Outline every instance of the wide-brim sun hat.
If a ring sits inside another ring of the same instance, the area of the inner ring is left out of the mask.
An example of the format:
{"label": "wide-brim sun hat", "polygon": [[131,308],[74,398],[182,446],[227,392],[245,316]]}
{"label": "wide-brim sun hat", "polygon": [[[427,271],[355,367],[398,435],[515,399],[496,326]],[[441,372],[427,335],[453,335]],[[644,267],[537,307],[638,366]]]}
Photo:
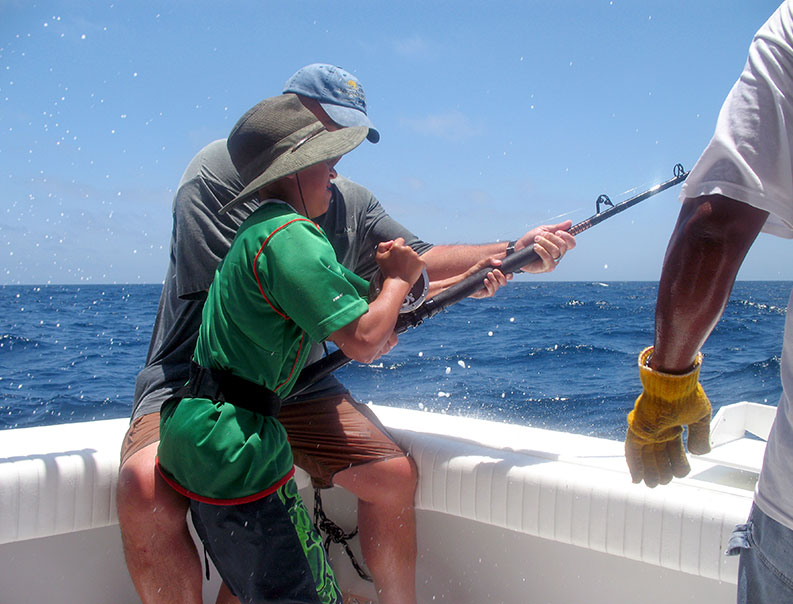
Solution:
{"label": "wide-brim sun hat", "polygon": [[364,88],[359,79],[340,67],[328,64],[314,63],[301,68],[287,80],[282,93],[295,93],[318,101],[330,118],[338,125],[344,127],[367,126],[369,130],[367,137],[370,142],[377,143],[381,137],[368,116]]}
{"label": "wide-brim sun hat", "polygon": [[369,131],[365,126],[343,128],[332,132],[327,130],[294,94],[285,94],[264,100],[253,107],[237,122],[227,140],[227,146],[231,159],[245,186],[241,193],[219,210],[219,214],[224,214],[238,203],[250,197],[262,187],[312,166],[344,155],[362,143]]}

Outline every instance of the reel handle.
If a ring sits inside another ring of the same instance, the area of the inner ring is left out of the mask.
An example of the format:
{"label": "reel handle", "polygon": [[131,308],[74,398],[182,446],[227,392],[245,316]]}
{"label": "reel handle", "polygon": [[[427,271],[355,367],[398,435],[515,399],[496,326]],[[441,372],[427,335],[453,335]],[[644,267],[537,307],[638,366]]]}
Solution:
{"label": "reel handle", "polygon": [[[411,312],[418,308],[425,301],[428,291],[430,281],[425,267],[421,274],[410,290],[406,295],[399,312],[401,314]],[[381,291],[384,279],[382,273],[378,270],[370,281],[370,285],[368,299],[370,303],[375,300]]]}

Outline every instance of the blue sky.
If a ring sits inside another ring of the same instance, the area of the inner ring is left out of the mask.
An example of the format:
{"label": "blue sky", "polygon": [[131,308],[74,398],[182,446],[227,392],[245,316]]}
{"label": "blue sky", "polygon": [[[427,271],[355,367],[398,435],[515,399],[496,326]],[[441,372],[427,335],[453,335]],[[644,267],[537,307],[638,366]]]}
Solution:
{"label": "blue sky", "polygon": [[[280,2],[0,1],[0,283],[156,283],[162,280],[167,265],[173,191],[191,157],[207,142],[225,137],[239,116],[260,99],[280,93],[284,81],[301,66],[314,62],[337,63],[357,75],[365,86],[371,117],[383,136],[379,145],[366,143],[343,159],[338,171],[370,188],[391,214],[423,238],[436,243],[475,243],[515,238],[529,228],[565,216],[577,222],[594,213],[596,197],[605,192],[616,202],[669,177],[676,162],[690,169],[711,136],[720,105],[742,69],[752,35],[779,4],[774,0],[607,0],[495,2],[328,2],[293,0]],[[578,246],[550,278],[561,280],[656,280],[678,207],[678,186],[580,235]],[[745,279],[791,279],[789,242],[761,234],[738,277]]]}

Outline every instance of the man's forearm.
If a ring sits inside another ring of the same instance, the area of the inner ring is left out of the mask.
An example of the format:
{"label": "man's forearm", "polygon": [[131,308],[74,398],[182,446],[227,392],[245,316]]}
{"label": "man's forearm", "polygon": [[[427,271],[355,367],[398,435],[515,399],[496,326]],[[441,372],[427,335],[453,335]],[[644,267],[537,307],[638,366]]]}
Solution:
{"label": "man's forearm", "polygon": [[650,365],[655,369],[672,373],[684,373],[690,369],[699,350],[719,320],[728,301],[735,278],[746,254],[766,220],[767,213],[740,202],[719,195],[686,200],[669,243],[659,284],[655,324],[655,349]]}
{"label": "man's forearm", "polygon": [[430,280],[435,281],[445,279],[459,275],[484,258],[505,256],[507,242],[497,242],[488,244],[476,245],[436,245],[421,256],[425,263]]}
{"label": "man's forearm", "polygon": [[[479,262],[489,258],[504,259],[509,241],[472,245],[461,244],[436,246],[421,255],[426,264],[430,280],[435,281],[456,276],[461,274]],[[533,273],[550,272],[556,268],[556,264],[567,251],[574,248],[576,244],[574,237],[567,232],[572,222],[568,220],[558,224],[535,227],[516,240],[514,250],[518,251],[529,245],[534,245],[538,258],[521,269]]]}

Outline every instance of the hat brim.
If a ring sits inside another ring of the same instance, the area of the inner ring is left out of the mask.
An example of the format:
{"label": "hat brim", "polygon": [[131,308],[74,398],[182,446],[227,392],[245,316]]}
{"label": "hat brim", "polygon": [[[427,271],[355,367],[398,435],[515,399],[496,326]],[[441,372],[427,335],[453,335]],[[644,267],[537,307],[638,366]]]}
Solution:
{"label": "hat brim", "polygon": [[367,115],[360,110],[331,103],[320,101],[320,104],[331,119],[338,125],[346,128],[349,127],[364,126],[369,129],[367,136],[368,140],[373,143],[377,143],[380,139],[379,133]]}
{"label": "hat brim", "polygon": [[342,156],[357,147],[366,139],[369,129],[365,126],[358,126],[332,131],[323,131],[311,138],[295,149],[286,151],[273,161],[266,170],[252,181],[232,200],[219,210],[219,214],[224,214],[237,204],[248,198],[263,187],[280,179],[325,161]]}

